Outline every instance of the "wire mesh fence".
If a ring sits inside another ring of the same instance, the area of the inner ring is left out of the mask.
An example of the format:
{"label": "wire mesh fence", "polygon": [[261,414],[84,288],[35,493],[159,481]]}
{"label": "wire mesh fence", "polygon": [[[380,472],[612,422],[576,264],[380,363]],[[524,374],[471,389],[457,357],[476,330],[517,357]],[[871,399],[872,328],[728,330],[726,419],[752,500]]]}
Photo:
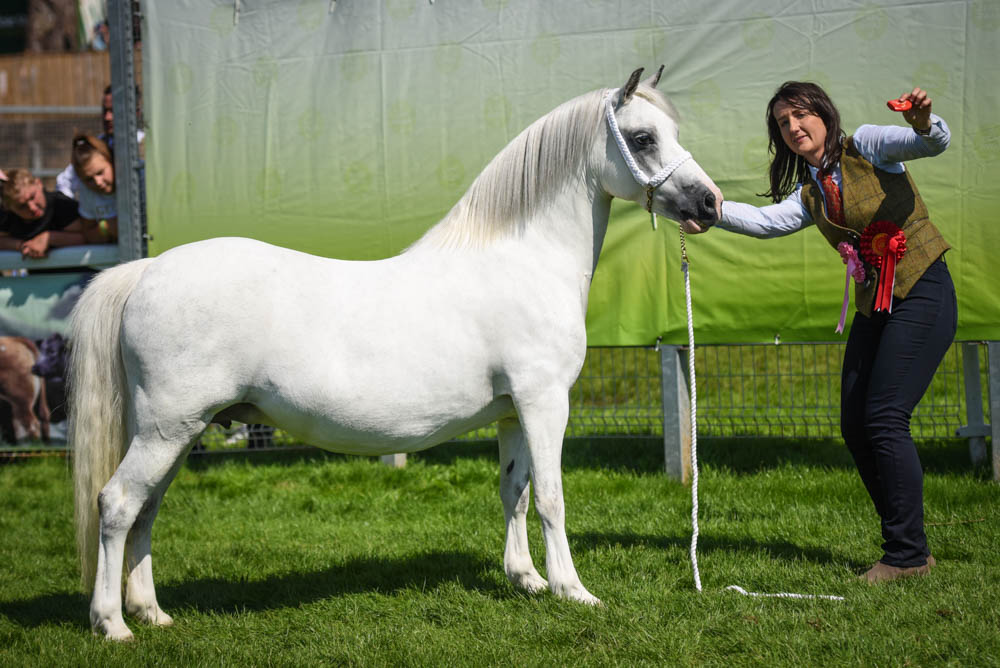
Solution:
{"label": "wire mesh fence", "polygon": [[[705,436],[793,438],[840,438],[840,368],[845,344],[803,344],[720,346],[702,347],[697,355],[699,432]],[[916,438],[954,438],[956,429],[964,424],[965,409],[960,345],[953,345],[939,368],[929,389],[914,412],[910,429]]]}
{"label": "wire mesh fence", "polygon": [[[840,438],[839,416],[840,368],[845,344],[835,343],[783,344],[777,345],[757,344],[697,346],[696,351],[698,427],[699,437],[725,437],[813,439]],[[568,437],[663,437],[660,351],[650,347],[590,347],[579,379],[570,392],[570,416],[566,433]],[[965,424],[966,414],[960,343],[951,347],[910,422],[914,437],[920,439],[954,438],[958,428]],[[203,440],[208,448],[258,446],[267,443],[259,437],[249,442],[246,427],[227,431],[214,426]],[[989,418],[986,348],[980,344],[980,371],[984,414]],[[468,432],[458,440],[480,440],[496,438],[495,425]],[[279,429],[273,433],[274,445],[294,444],[294,439]]]}
{"label": "wire mesh fence", "polygon": [[43,181],[47,189],[54,189],[55,177],[70,164],[72,136],[77,133],[100,134],[102,127],[99,106],[69,107],[58,107],[0,106],[0,153],[3,157],[1,168],[26,168]]}
{"label": "wire mesh fence", "polygon": [[[840,374],[844,343],[811,343],[807,344],[716,345],[696,347],[697,402],[699,435],[709,437],[840,438]],[[571,394],[571,413],[567,436],[662,436],[659,352],[650,348],[591,348],[580,377]],[[911,427],[915,438],[949,438],[965,423],[965,403],[960,344],[952,345],[912,418]],[[980,356],[982,387],[987,387],[985,354]],[[984,395],[984,413],[988,414],[988,398]]]}

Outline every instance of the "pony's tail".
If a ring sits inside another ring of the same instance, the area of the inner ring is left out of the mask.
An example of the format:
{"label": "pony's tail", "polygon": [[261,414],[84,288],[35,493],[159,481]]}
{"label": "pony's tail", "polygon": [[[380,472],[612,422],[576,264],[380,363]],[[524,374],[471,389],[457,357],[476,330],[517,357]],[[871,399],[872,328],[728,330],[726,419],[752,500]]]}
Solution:
{"label": "pony's tail", "polygon": [[120,463],[127,448],[129,412],[129,400],[120,341],[123,313],[127,300],[151,259],[142,259],[102,271],[88,285],[72,311],[69,337],[70,359],[68,366],[68,443],[73,459],[74,496],[75,506],[74,520],[83,587],[86,591],[93,585],[96,569],[99,534],[98,496]]}

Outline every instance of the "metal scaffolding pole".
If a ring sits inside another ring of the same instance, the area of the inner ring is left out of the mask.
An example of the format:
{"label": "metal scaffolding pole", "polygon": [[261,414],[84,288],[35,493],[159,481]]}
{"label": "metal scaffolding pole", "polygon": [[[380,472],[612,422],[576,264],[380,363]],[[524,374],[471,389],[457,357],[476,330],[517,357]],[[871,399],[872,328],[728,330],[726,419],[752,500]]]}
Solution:
{"label": "metal scaffolding pole", "polygon": [[112,105],[115,132],[114,151],[116,182],[116,200],[118,215],[118,235],[119,257],[122,262],[144,257],[144,243],[145,225],[143,207],[142,163],[139,151],[136,79],[134,61],[133,0],[108,0],[108,16],[111,39],[109,45],[112,85]]}

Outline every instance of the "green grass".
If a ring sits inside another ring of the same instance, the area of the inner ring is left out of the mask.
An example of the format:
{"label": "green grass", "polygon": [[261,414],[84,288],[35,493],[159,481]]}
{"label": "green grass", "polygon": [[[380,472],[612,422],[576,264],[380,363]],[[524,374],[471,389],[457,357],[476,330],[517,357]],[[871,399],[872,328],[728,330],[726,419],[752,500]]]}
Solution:
{"label": "green grass", "polygon": [[[927,530],[938,565],[931,577],[871,587],[858,582],[855,574],[879,556],[877,520],[843,446],[830,442],[702,441],[699,557],[704,593],[694,591],[689,560],[690,490],[662,476],[662,446],[653,440],[570,441],[563,452],[568,535],[581,580],[606,605],[596,608],[512,591],[502,572],[503,527],[493,444],[449,444],[412,457],[405,469],[392,470],[373,460],[306,452],[209,454],[190,458],[167,495],[153,534],[159,602],[177,621],[171,629],[150,629],[129,620],[137,641],[121,646],[90,635],[86,598],[79,590],[71,526],[71,491],[66,461],[55,456],[0,465],[0,666],[81,665],[427,665],[769,665],[975,666],[1000,664],[1000,555],[1000,487],[986,480],[986,469],[970,470],[964,442],[923,443]],[[846,602],[744,598],[723,588],[731,583],[762,592],[785,591],[844,595]],[[544,572],[544,553],[536,515],[529,522],[535,564]]]}

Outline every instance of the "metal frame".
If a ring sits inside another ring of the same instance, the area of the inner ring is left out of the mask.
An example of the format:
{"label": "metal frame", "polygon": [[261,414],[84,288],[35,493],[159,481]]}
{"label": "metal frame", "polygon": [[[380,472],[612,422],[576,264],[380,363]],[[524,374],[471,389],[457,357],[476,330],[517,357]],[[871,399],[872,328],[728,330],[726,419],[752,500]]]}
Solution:
{"label": "metal frame", "polygon": [[119,258],[124,262],[144,257],[144,218],[142,208],[141,162],[139,156],[135,64],[132,0],[108,0],[108,16],[110,32],[114,37],[109,46],[112,86],[112,101],[115,124],[115,151],[116,197],[118,216]]}

